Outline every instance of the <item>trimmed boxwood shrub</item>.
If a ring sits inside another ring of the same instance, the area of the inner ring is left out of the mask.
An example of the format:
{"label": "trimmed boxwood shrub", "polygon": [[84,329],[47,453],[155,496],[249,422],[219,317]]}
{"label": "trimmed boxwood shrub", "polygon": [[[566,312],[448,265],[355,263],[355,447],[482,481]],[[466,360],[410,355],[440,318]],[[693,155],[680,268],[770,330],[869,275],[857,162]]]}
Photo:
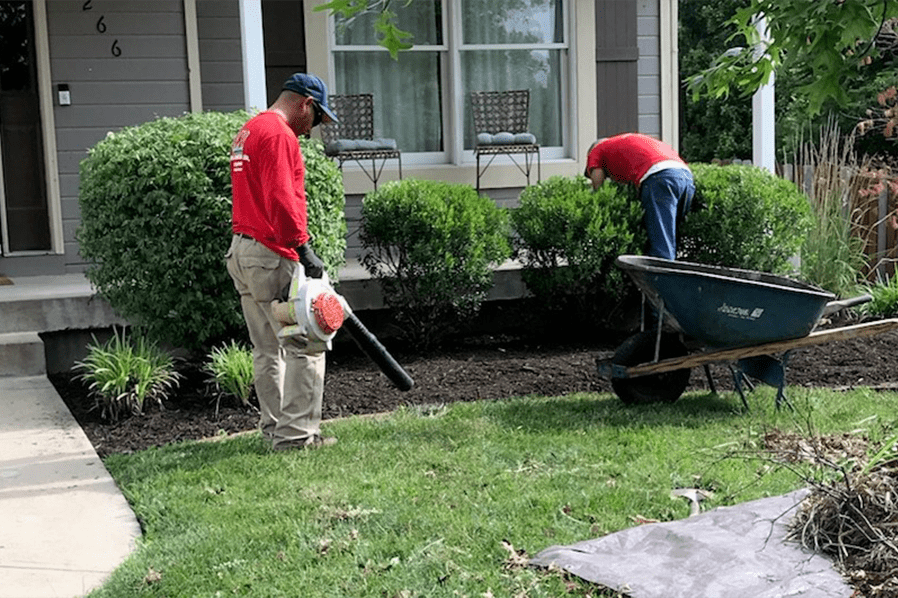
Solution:
{"label": "trimmed boxwood shrub", "polygon": [[609,180],[595,191],[584,176],[569,177],[555,176],[524,189],[520,197],[520,206],[511,212],[516,252],[523,265],[522,277],[529,290],[545,309],[568,312],[584,325],[591,322],[599,326],[609,315],[609,310],[623,298],[629,284],[614,265],[615,258],[622,254],[643,252],[647,236],[642,224],[643,211],[632,186],[622,185]]}
{"label": "trimmed boxwood shrub", "polygon": [[[231,196],[229,157],[233,137],[249,116],[244,110],[231,113],[209,112],[162,118],[110,134],[93,147],[80,165],[81,225],[77,233],[82,257],[90,263],[86,275],[99,292],[121,316],[144,329],[152,339],[188,349],[204,348],[225,337],[245,334],[238,298],[223,259],[230,242]],[[339,169],[324,155],[320,141],[302,140],[306,168],[310,231],[315,239],[314,247],[334,275],[343,263],[345,246],[344,196]]]}
{"label": "trimmed boxwood shrub", "polygon": [[695,177],[697,194],[706,205],[705,209],[689,214],[680,230],[678,245],[678,259],[708,264],[776,273],[793,273],[794,268],[789,260],[798,254],[811,226],[811,208],[807,197],[792,183],[758,167],[742,165],[728,165],[690,164]]}
{"label": "trimmed boxwood shrub", "polygon": [[471,186],[434,181],[407,179],[388,183],[363,198],[360,236],[363,248],[362,262],[368,272],[382,283],[386,304],[392,311],[399,328],[398,336],[422,351],[436,346],[448,335],[460,329],[477,314],[493,282],[493,268],[511,256],[507,213],[487,197],[479,196]]}

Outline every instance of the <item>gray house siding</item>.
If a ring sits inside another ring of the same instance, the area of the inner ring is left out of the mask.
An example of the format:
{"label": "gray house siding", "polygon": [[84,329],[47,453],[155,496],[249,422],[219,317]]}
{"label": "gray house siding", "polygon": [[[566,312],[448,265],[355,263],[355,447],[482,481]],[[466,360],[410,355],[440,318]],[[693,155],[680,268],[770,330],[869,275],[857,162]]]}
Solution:
{"label": "gray house siding", "polygon": [[196,5],[199,53],[200,57],[201,89],[204,110],[210,111],[229,112],[243,108],[245,104],[244,99],[239,9],[237,2],[224,2],[220,0],[197,0]]}
{"label": "gray house siding", "polygon": [[54,107],[65,252],[65,272],[78,272],[85,268],[75,236],[80,221],[78,168],[87,151],[109,132],[164,116],[177,116],[189,110],[189,89],[185,74],[187,65],[183,5],[181,0],[65,2],[53,0],[46,3],[52,85],[68,84],[71,94],[71,105]]}
{"label": "gray house siding", "polygon": [[639,0],[637,7],[637,44],[639,51],[639,58],[637,65],[638,132],[661,138],[661,71],[660,48],[660,9],[657,1]]}

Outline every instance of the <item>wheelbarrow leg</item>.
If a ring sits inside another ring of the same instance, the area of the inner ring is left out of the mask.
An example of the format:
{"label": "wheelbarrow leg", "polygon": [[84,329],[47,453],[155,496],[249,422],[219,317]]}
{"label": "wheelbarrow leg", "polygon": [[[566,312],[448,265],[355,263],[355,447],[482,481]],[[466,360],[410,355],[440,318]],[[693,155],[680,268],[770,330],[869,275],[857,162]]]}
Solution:
{"label": "wheelbarrow leg", "polygon": [[704,364],[703,368],[706,376],[711,393],[716,394],[717,392],[716,385],[714,380],[711,374],[709,364]]}
{"label": "wheelbarrow leg", "polygon": [[743,388],[743,381],[749,386],[749,390],[753,390],[753,386],[751,382],[740,369],[737,368],[732,365],[728,365],[733,377],[735,387],[740,397],[746,411],[750,410]]}
{"label": "wheelbarrow leg", "polygon": [[780,359],[765,355],[744,358],[737,361],[736,368],[741,377],[749,376],[777,389],[775,404],[777,410],[784,404],[792,408],[785,395],[785,365],[789,354],[788,352]]}

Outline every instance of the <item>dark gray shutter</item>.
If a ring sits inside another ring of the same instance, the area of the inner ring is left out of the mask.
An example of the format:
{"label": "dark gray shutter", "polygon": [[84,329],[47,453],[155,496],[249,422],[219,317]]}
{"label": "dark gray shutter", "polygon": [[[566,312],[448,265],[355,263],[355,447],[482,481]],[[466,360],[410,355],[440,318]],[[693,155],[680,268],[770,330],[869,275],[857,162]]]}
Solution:
{"label": "dark gray shutter", "polygon": [[595,0],[596,34],[595,52],[597,89],[596,107],[597,113],[597,138],[638,130],[637,62],[638,58],[637,33],[637,0]]}

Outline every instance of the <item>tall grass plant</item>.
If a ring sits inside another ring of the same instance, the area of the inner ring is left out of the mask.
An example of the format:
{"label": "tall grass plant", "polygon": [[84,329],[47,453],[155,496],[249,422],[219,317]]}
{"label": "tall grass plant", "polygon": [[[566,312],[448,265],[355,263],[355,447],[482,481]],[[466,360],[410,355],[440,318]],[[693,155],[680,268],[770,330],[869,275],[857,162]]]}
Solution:
{"label": "tall grass plant", "polygon": [[232,340],[231,342],[212,349],[205,365],[204,369],[211,378],[219,394],[229,396],[237,399],[245,406],[249,405],[253,392],[254,375],[252,350],[241,343]]}
{"label": "tall grass plant", "polygon": [[806,179],[801,182],[807,192],[813,211],[812,227],[801,249],[800,273],[803,279],[844,298],[859,294],[862,288],[861,281],[866,261],[865,247],[866,243],[860,223],[862,211],[857,204],[862,184],[857,174],[869,167],[869,161],[855,156],[853,139],[843,137],[833,120],[822,130],[818,143],[804,143],[795,161]]}
{"label": "tall grass plant", "polygon": [[174,358],[141,333],[128,334],[125,330],[116,328],[111,339],[102,344],[95,339],[88,347],[88,354],[84,360],[75,363],[74,368],[79,378],[87,383],[103,418],[116,421],[128,415],[140,415],[148,399],[160,404],[170,390],[178,385],[180,376],[175,370]]}

